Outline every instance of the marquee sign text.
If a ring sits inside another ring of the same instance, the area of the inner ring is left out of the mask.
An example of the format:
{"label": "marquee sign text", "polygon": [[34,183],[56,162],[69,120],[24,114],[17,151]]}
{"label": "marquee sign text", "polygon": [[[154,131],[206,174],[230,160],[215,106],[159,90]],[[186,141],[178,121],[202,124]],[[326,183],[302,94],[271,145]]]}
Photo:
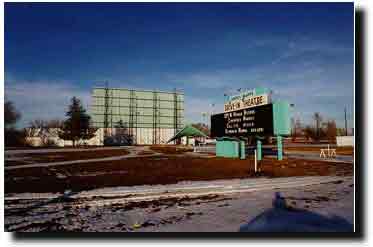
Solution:
{"label": "marquee sign text", "polygon": [[234,137],[245,136],[253,136],[258,135],[262,136],[267,135],[273,135],[273,105],[271,104],[264,105],[228,112],[217,114],[211,116],[211,136],[214,137],[230,136]]}
{"label": "marquee sign text", "polygon": [[244,97],[233,100],[230,101],[224,104],[224,112],[228,112],[235,111],[248,108],[269,104],[269,96],[266,94],[262,94],[264,95],[260,95],[249,97]]}

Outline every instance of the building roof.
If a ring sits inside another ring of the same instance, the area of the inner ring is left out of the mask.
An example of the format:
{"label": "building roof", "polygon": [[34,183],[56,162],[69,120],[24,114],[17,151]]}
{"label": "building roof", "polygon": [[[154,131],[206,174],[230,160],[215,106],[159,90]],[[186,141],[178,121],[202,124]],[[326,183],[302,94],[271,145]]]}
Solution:
{"label": "building roof", "polygon": [[190,125],[187,125],[181,130],[173,137],[166,143],[168,143],[176,139],[178,139],[185,136],[190,137],[206,137],[208,136],[201,131],[194,127]]}

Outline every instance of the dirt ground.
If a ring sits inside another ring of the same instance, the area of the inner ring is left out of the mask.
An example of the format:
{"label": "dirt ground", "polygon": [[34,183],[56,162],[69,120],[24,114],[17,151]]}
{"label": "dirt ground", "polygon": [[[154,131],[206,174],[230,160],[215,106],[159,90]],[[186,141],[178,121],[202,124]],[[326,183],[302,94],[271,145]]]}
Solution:
{"label": "dirt ground", "polygon": [[[277,161],[276,159],[266,158],[260,164],[261,171],[258,175],[254,173],[254,159],[249,159],[245,160],[221,158],[214,157],[208,158],[185,156],[165,156],[130,158],[119,160],[100,162],[88,162],[77,165],[67,165],[44,167],[23,168],[12,170],[5,170],[5,193],[34,192],[62,192],[66,190],[78,191],[104,187],[125,186],[129,186],[147,184],[151,185],[156,184],[172,184],[182,181],[189,181],[240,178],[263,176],[268,177],[311,176],[325,176],[329,175],[346,176],[353,175],[353,164],[345,163],[338,163],[323,161],[317,161],[297,159],[285,159],[282,161]],[[81,155],[80,152],[75,155]]]}
{"label": "dirt ground", "polygon": [[[254,173],[254,157],[245,160],[221,158],[211,155],[189,152],[193,150],[174,146],[158,146],[134,147],[122,149],[103,149],[79,151],[74,152],[51,150],[47,153],[29,153],[17,154],[9,152],[5,154],[21,164],[82,160],[79,164],[37,164],[33,167],[9,167],[13,164],[6,162],[4,173],[5,197],[4,224],[6,231],[86,231],[90,232],[157,231],[169,232],[174,231],[237,231],[245,228],[246,224],[259,215],[272,210],[272,202],[276,193],[280,192],[293,214],[295,209],[307,214],[315,213],[324,220],[333,220],[332,215],[338,215],[349,223],[353,224],[353,174],[354,164],[349,162],[333,162],[320,159],[316,160],[286,156],[282,162],[267,156],[259,163],[260,173]],[[116,159],[101,161],[90,161],[86,160],[122,155]],[[43,196],[34,193],[52,192]],[[300,218],[297,214],[295,220],[285,220],[298,222]],[[134,187],[116,187],[118,186],[136,186]],[[317,150],[303,150],[313,152]]]}
{"label": "dirt ground", "polygon": [[190,152],[194,150],[192,149],[194,148],[182,146],[168,145],[153,145],[155,146],[151,146],[150,149],[156,152],[166,154],[182,154],[186,152]]}
{"label": "dirt ground", "polygon": [[[65,161],[82,160],[98,158],[103,158],[107,157],[120,156],[129,154],[129,151],[122,149],[104,149],[100,150],[76,152],[60,152],[62,151],[57,152],[39,153],[15,154],[10,157],[5,157],[5,166],[19,165],[23,165],[35,163],[44,163]],[[14,160],[11,159],[14,158]]]}

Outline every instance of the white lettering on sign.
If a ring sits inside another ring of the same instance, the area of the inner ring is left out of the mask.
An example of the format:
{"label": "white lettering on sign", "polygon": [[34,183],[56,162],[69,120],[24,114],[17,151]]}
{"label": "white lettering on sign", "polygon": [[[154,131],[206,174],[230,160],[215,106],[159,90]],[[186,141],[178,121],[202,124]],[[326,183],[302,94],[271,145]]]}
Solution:
{"label": "white lettering on sign", "polygon": [[[229,112],[244,109],[262,105],[269,104],[269,98],[268,94],[262,94],[264,95],[260,95],[249,97],[243,97],[239,99],[233,100],[226,103],[225,102],[224,108],[224,112]],[[246,115],[246,113],[243,114]]]}
{"label": "white lettering on sign", "polygon": [[255,90],[249,90],[247,91],[246,91],[243,93],[236,95],[230,97],[229,101],[233,101],[247,97],[250,97],[255,95]]}

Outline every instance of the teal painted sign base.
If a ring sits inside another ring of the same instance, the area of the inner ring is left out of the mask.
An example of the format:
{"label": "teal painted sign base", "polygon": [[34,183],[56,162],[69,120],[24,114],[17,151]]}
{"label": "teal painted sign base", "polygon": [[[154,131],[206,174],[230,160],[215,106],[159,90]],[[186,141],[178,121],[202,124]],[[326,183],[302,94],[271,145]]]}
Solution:
{"label": "teal painted sign base", "polygon": [[[283,137],[281,136],[277,136],[277,159],[279,160],[283,160],[283,148],[282,141]],[[256,148],[257,154],[257,161],[261,161],[262,159],[262,142],[261,140],[257,140],[257,150]]]}
{"label": "teal painted sign base", "polygon": [[240,159],[246,159],[245,147],[245,143],[244,141],[240,141]]}
{"label": "teal painted sign base", "polygon": [[260,161],[262,160],[262,144],[261,140],[257,140],[257,160]]}
{"label": "teal painted sign base", "polygon": [[217,157],[234,158],[240,158],[240,142],[238,139],[226,137],[221,137],[223,138],[217,138],[216,147],[216,155]]}
{"label": "teal painted sign base", "polygon": [[283,149],[282,140],[282,136],[277,136],[277,156],[278,160],[283,160]]}

